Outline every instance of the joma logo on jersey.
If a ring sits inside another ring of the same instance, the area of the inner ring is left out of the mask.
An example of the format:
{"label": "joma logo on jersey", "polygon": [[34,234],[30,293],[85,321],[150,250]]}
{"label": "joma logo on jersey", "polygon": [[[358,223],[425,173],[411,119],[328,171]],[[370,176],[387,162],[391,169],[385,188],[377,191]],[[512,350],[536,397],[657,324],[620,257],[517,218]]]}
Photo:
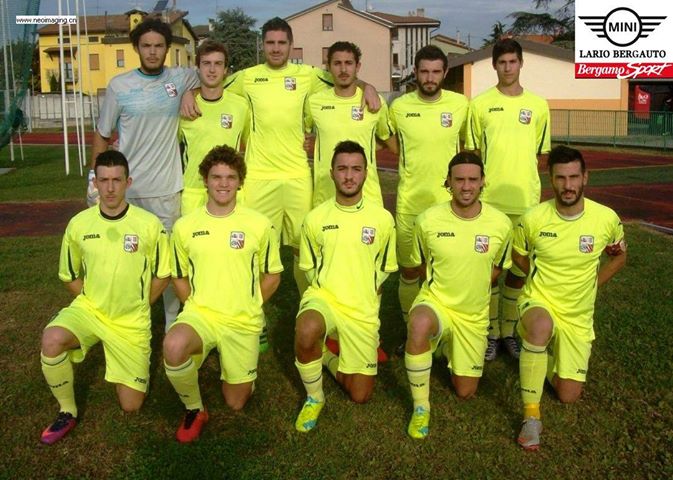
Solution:
{"label": "joma logo on jersey", "polygon": [[231,129],[233,126],[233,115],[229,114],[221,114],[221,127],[225,129]]}
{"label": "joma logo on jersey", "polygon": [[135,377],[134,381],[141,384],[147,384],[147,379],[138,377]]}
{"label": "joma logo on jersey", "polygon": [[247,375],[252,375],[256,374],[257,370],[256,368],[254,369],[248,370]]}
{"label": "joma logo on jersey", "polygon": [[364,118],[364,109],[360,106],[353,106],[351,110],[351,116],[352,120],[357,121],[362,121]]}
{"label": "joma logo on jersey", "polygon": [[581,235],[579,239],[579,251],[582,253],[592,253],[594,250],[594,237],[590,235]]}
{"label": "joma logo on jersey", "polygon": [[165,89],[169,97],[175,97],[178,95],[178,91],[176,85],[173,83],[167,83],[165,84],[164,85]]}
{"label": "joma logo on jersey", "polygon": [[474,248],[477,253],[487,253],[489,250],[489,240],[490,240],[489,236],[483,235],[475,235],[475,243]]}
{"label": "joma logo on jersey", "polygon": [[504,108],[502,107],[491,107],[490,109],[489,107],[488,113],[496,112],[500,112],[504,111]]}
{"label": "joma logo on jersey", "polygon": [[531,123],[532,115],[532,111],[530,110],[525,109],[521,109],[519,113],[519,122],[523,124],[527,125]]}
{"label": "joma logo on jersey", "polygon": [[285,77],[284,80],[284,85],[286,90],[292,91],[296,90],[296,78],[294,77]]}
{"label": "joma logo on jersey", "polygon": [[557,238],[557,234],[554,232],[550,232],[542,231],[539,233],[539,237]]}
{"label": "joma logo on jersey", "polygon": [[335,106],[331,105],[322,105],[321,107],[321,111],[328,110],[335,110]]}
{"label": "joma logo on jersey", "polygon": [[324,232],[328,230],[335,230],[339,229],[339,226],[336,224],[333,224],[329,225],[324,225],[322,228],[322,232]]}
{"label": "joma logo on jersey", "polygon": [[205,236],[210,235],[209,231],[207,230],[202,230],[200,231],[196,231],[192,233],[192,238],[194,238],[200,236]]}
{"label": "joma logo on jersey", "polygon": [[245,244],[245,232],[237,232],[235,231],[230,233],[230,247],[234,249],[243,249]]}
{"label": "joma logo on jersey", "polygon": [[455,237],[455,233],[453,232],[438,232],[436,238],[449,237]]}
{"label": "joma logo on jersey", "polygon": [[416,118],[420,118],[421,116],[421,114],[416,112],[408,112],[405,118],[409,118],[411,117]]}
{"label": "joma logo on jersey", "polygon": [[138,235],[132,234],[124,234],[124,251],[128,253],[133,253],[138,251],[139,239]]}
{"label": "joma logo on jersey", "polygon": [[442,112],[441,115],[440,119],[441,125],[443,128],[448,128],[452,127],[453,121],[452,117],[452,113],[448,112]]}
{"label": "joma logo on jersey", "polygon": [[85,234],[83,237],[83,241],[93,239],[100,239],[100,234],[96,234]]}
{"label": "joma logo on jersey", "polygon": [[362,234],[361,239],[364,244],[369,245],[373,244],[375,240],[375,235],[376,229],[371,227],[363,227],[362,230]]}
{"label": "joma logo on jersey", "polygon": [[265,77],[257,77],[254,79],[254,83],[264,83],[269,81],[269,79]]}

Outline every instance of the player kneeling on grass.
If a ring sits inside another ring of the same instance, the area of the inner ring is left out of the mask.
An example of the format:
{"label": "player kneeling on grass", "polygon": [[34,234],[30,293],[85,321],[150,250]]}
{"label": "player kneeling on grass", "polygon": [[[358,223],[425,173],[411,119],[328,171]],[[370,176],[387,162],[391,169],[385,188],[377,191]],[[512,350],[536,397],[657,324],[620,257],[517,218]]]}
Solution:
{"label": "player kneeling on grass", "polygon": [[[584,159],[579,151],[563,146],[552,149],[548,161],[549,173],[554,198],[534,207],[523,215],[514,230],[512,259],[528,276],[518,304],[521,319],[518,328],[523,347],[519,364],[522,400],[524,405],[524,423],[518,438],[519,443],[524,449],[535,450],[539,448],[542,425],[540,419],[540,404],[545,376],[549,379],[562,403],[573,403],[579,399],[586,377],[594,334],[593,317],[597,288],[607,282],[626,264],[626,248],[622,223],[614,211],[584,197],[583,190],[588,180]],[[600,258],[604,250],[608,257],[601,265]]]}
{"label": "player kneeling on grass", "polygon": [[501,271],[511,266],[511,222],[506,215],[479,200],[484,184],[484,168],[481,159],[473,153],[463,152],[455,155],[450,162],[445,185],[452,194],[451,200],[428,209],[418,217],[414,229],[414,237],[410,259],[413,266],[425,266],[426,278],[411,308],[406,345],[405,364],[410,385],[414,408],[407,432],[412,438],[423,439],[429,434],[430,409],[429,396],[432,353],[438,349],[447,357],[453,385],[459,398],[468,399],[474,396],[482,373],[487,342],[491,283],[496,280]]}
{"label": "player kneeling on grass", "polygon": [[73,386],[74,380],[72,362],[81,362],[90,348],[100,341],[103,345],[106,365],[105,379],[115,384],[119,403],[125,412],[136,412],[143,403],[149,380],[150,344],[150,304],[158,298],[168,283],[170,273],[167,235],[159,219],[151,213],[126,203],[125,194],[132,181],[128,174],[128,162],[121,152],[105,151],[95,159],[95,183],[99,193],[100,203],[76,215],[68,224],[61,247],[59,277],[76,297],[70,305],[59,312],[42,333],[41,364],[46,381],[60,405],[60,412],[55,422],[42,432],[41,442],[48,444],[58,441],[76,425],[78,414]]}
{"label": "player kneeling on grass", "polygon": [[[332,162],[331,174],[337,194],[308,213],[303,223],[300,248],[300,268],[306,272],[310,285],[302,297],[296,322],[295,343],[296,364],[307,393],[307,398],[295,424],[297,430],[303,432],[313,429],[325,401],[322,385],[322,369],[324,365],[355,403],[366,403],[372,395],[377,367],[377,347],[379,343],[379,288],[390,272],[396,271],[394,222],[391,215],[382,207],[362,197],[362,189],[368,173],[365,152],[359,144],[351,141],[342,141],[335,147]],[[339,357],[326,349],[324,342],[327,334],[338,333],[340,341]]]}
{"label": "player kneeling on grass", "polygon": [[171,239],[171,268],[175,290],[185,307],[165,336],[163,348],[166,374],[187,410],[176,436],[179,442],[190,442],[197,439],[209,417],[201,399],[198,382],[198,369],[213,347],[219,351],[223,396],[228,406],[235,410],[242,409],[254,391],[259,350],[259,337],[262,331],[263,319],[262,305],[277,289],[282,269],[276,232],[267,217],[253,210],[237,206],[236,196],[245,179],[246,169],[242,155],[228,145],[213,148],[198,167],[207,189],[208,199],[206,205],[181,218],[176,222]]}

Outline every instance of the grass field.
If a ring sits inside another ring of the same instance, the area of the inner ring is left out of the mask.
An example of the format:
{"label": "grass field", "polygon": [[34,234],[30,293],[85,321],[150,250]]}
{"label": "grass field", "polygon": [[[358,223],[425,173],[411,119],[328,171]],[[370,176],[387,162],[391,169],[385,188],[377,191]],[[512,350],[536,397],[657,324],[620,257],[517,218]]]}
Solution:
{"label": "grass field", "polygon": [[[0,478],[459,478],[673,478],[673,346],[670,320],[673,304],[671,282],[673,238],[628,224],[629,258],[627,267],[599,293],[596,315],[596,336],[585,395],[577,405],[561,405],[548,390],[543,396],[543,447],[538,453],[521,452],[514,440],[520,425],[520,405],[517,364],[504,356],[487,365],[475,401],[459,402],[450,388],[446,366],[437,362],[433,368],[431,398],[433,403],[431,433],[427,441],[413,441],[405,435],[411,404],[403,362],[398,357],[380,367],[374,398],[368,405],[352,405],[329,376],[324,380],[327,403],[316,430],[306,435],[295,432],[292,424],[305,394],[293,363],[292,345],[294,316],[298,302],[290,271],[283,273],[283,283],[268,307],[272,351],[260,357],[258,389],[242,413],[228,411],[220,395],[217,357],[211,356],[201,371],[202,394],[212,416],[199,442],[184,447],[172,439],[183,410],[163,371],[159,349],[163,333],[160,307],[155,307],[151,388],[141,413],[127,416],[119,411],[112,386],[105,382],[102,349],[94,349],[83,364],[76,367],[76,390],[82,422],[67,438],[50,448],[39,444],[39,433],[54,418],[57,407],[42,378],[39,362],[39,336],[48,319],[71,299],[56,276],[60,236],[0,238],[0,379],[2,383],[0,406],[5,413],[0,443]],[[47,161],[46,157],[14,173],[0,177],[0,192],[14,188],[12,199],[82,198],[82,179],[62,181],[62,163]],[[389,351],[401,342],[403,329],[396,296],[396,274],[385,285],[381,316],[384,345]]]}

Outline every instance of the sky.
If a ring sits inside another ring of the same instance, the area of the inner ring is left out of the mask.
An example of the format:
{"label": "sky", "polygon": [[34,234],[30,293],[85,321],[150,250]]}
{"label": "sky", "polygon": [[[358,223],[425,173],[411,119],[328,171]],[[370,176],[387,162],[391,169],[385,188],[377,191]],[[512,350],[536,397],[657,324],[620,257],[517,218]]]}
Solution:
{"label": "sky", "polygon": [[[355,9],[364,10],[367,6],[371,10],[400,15],[406,15],[417,8],[424,8],[426,17],[434,18],[442,21],[438,32],[467,42],[469,37],[470,45],[474,48],[478,48],[482,45],[483,39],[488,37],[494,24],[499,21],[507,25],[512,21],[507,17],[510,13],[518,11],[533,11],[533,0],[420,0],[416,1],[404,0],[351,0]],[[188,19],[192,25],[206,24],[208,18],[214,17],[217,10],[223,10],[240,6],[246,14],[258,20],[256,27],[260,27],[266,20],[275,16],[284,17],[318,4],[321,0],[219,0],[195,1],[176,0],[176,8],[189,11]],[[64,13],[69,3],[71,12],[75,12],[75,3],[79,2],[80,12],[85,8],[88,15],[122,13],[134,8],[150,11],[154,8],[157,0],[61,0]],[[55,14],[57,10],[58,0],[42,0],[40,10],[41,14]],[[564,4],[563,0],[552,0],[551,13]],[[168,1],[172,6],[173,0]]]}

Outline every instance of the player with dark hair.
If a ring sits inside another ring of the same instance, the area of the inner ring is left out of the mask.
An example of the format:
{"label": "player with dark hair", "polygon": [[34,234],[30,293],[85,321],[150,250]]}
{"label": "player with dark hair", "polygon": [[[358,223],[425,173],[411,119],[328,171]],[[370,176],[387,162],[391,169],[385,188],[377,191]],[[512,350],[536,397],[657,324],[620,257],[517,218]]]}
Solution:
{"label": "player with dark hair", "polygon": [[[92,146],[92,165],[99,154],[107,150],[114,130],[119,132],[119,150],[128,158],[132,183],[126,192],[128,201],[157,215],[169,233],[175,220],[180,216],[180,192],[183,188],[182,171],[178,141],[179,110],[181,97],[184,92],[198,86],[198,77],[193,69],[176,67],[166,68],[164,64],[172,38],[170,26],[155,18],[147,18],[131,31],[130,36],[140,60],[140,68],[115,76],[108,84]],[[167,327],[174,319],[180,306],[171,287],[164,292],[164,310]],[[97,194],[92,184],[88,191],[88,204],[95,204]]]}
{"label": "player with dark hair", "polygon": [[[550,116],[547,101],[525,89],[520,85],[520,74],[523,64],[521,44],[512,39],[505,39],[495,42],[492,63],[498,78],[498,84],[479,95],[471,101],[465,149],[479,151],[484,162],[487,181],[481,200],[490,204],[507,214],[515,226],[519,217],[529,208],[539,203],[541,187],[537,168],[539,158],[550,151]],[[516,302],[524,282],[524,274],[514,265],[506,276],[502,292],[502,311],[500,315],[500,290],[497,284],[493,284],[490,312],[489,336],[486,360],[494,360],[501,340],[509,354],[515,358],[519,358],[520,348],[514,336],[514,331],[518,318]]]}
{"label": "player with dark hair", "polygon": [[176,223],[171,240],[172,252],[171,270],[176,291],[185,307],[166,334],[163,347],[166,374],[186,408],[186,414],[176,434],[178,442],[190,442],[196,440],[208,418],[200,393],[198,382],[198,370],[210,351],[217,347],[221,368],[222,392],[227,405],[234,410],[242,409],[252,394],[256,377],[260,335],[263,323],[262,304],[270,298],[279,285],[282,268],[276,235],[269,220],[258,212],[237,205],[237,193],[245,180],[246,168],[242,155],[226,145],[213,148],[206,156],[199,168],[208,192],[207,206],[180,218]]}
{"label": "player with dark hair", "polygon": [[400,179],[397,192],[396,216],[397,254],[400,270],[398,293],[404,321],[408,321],[408,312],[420,288],[421,272],[411,265],[411,256],[414,224],[417,216],[431,206],[450,201],[450,195],[442,185],[448,160],[460,150],[465,131],[465,122],[468,110],[468,100],[464,95],[443,89],[442,84],[448,71],[446,55],[436,46],[428,45],[417,51],[414,62],[417,89],[394,100],[390,108],[389,119],[390,127],[394,135],[388,143],[392,150],[399,154],[399,170]]}
{"label": "player with dark hair", "polygon": [[181,118],[179,132],[184,169],[184,189],[182,193],[182,201],[181,214],[185,215],[196,209],[204,206],[207,200],[207,193],[203,183],[203,176],[199,174],[199,165],[208,152],[217,145],[228,145],[238,150],[247,137],[249,126],[249,109],[247,101],[241,97],[223,89],[223,84],[227,71],[228,54],[225,46],[220,42],[208,38],[197,49],[196,59],[202,86],[194,99],[203,115],[193,120]]}
{"label": "player with dark hair", "polygon": [[357,74],[360,68],[361,51],[356,44],[340,41],[331,45],[328,50],[328,69],[334,79],[334,87],[314,94],[308,97],[305,122],[307,131],[314,130],[316,135],[314,154],[313,183],[313,206],[315,207],[334,196],[335,188],[330,173],[330,164],[335,147],[340,141],[351,140],[361,145],[365,151],[367,163],[367,175],[363,194],[369,201],[383,205],[376,163],[376,140],[386,141],[390,136],[387,107],[384,98],[380,98],[382,108],[376,113],[369,112],[362,107],[363,91],[357,84]]}
{"label": "player with dark hair", "polygon": [[[364,197],[362,192],[368,171],[365,151],[358,143],[345,141],[338,144],[334,151],[331,173],[337,193],[333,201],[325,201],[306,216],[302,228],[300,267],[305,271],[310,283],[301,300],[295,328],[295,362],[307,393],[307,398],[295,422],[296,430],[306,432],[314,428],[325,401],[322,385],[322,367],[326,367],[355,403],[366,403],[372,395],[377,367],[377,347],[379,343],[379,304],[378,291],[390,272],[396,271],[394,222],[389,212]],[[325,337],[332,332],[339,333],[340,351],[338,357],[324,346]]]}
{"label": "player with dark hair", "polygon": [[484,169],[481,159],[473,153],[462,152],[455,155],[450,162],[445,185],[452,195],[451,200],[430,208],[417,217],[410,265],[424,267],[426,272],[424,283],[411,308],[406,345],[405,363],[413,401],[413,413],[407,432],[412,438],[423,439],[429,434],[430,406],[430,376],[434,351],[440,347],[448,360],[452,383],[459,398],[468,399],[474,396],[483,370],[484,356],[487,344],[488,316],[491,282],[496,280],[502,270],[510,266],[511,237],[512,225],[506,215],[479,200],[484,183]]}
{"label": "player with dark hair", "polygon": [[96,160],[94,181],[100,194],[100,204],[77,214],[68,224],[61,247],[59,277],[76,298],[69,306],[61,310],[42,332],[41,365],[44,376],[60,408],[56,421],[44,430],[41,439],[43,443],[52,444],[64,437],[77,423],[78,411],[75,399],[73,363],[82,362],[88,351],[99,342],[103,344],[106,367],[105,379],[114,384],[121,408],[127,412],[137,411],[144,401],[149,380],[150,344],[150,306],[166,287],[170,273],[167,235],[160,222],[154,215],[127,203],[125,195],[132,182],[126,157],[120,152],[110,151],[99,154]]}
{"label": "player with dark hair", "polygon": [[[562,403],[573,403],[579,399],[585,383],[594,335],[593,318],[597,289],[611,279],[626,264],[626,247],[622,223],[613,210],[584,197],[584,189],[589,179],[581,152],[569,147],[557,146],[550,152],[548,160],[550,181],[555,197],[524,213],[515,229],[512,257],[514,262],[528,275],[518,303],[521,319],[517,327],[523,346],[519,364],[524,423],[517,441],[525,450],[539,449],[542,426],[540,419],[540,407],[545,375]],[[605,262],[600,261],[604,251],[608,257]]]}

